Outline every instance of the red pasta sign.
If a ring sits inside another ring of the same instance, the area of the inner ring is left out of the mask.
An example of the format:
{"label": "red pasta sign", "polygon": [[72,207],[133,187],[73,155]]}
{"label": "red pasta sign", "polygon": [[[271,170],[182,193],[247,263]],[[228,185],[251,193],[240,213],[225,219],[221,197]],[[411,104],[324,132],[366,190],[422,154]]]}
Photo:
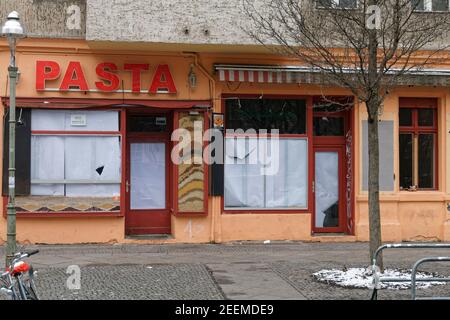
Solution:
{"label": "red pasta sign", "polygon": [[[118,72],[119,68],[117,64],[109,62],[105,62],[99,63],[96,67],[96,71],[97,81],[91,84],[86,80],[85,73],[80,62],[76,61],[70,61],[64,71],[57,61],[36,61],[36,91],[69,91],[73,90],[95,92],[109,92],[126,91],[125,88],[121,88],[122,80]],[[168,65],[163,64],[157,65],[149,88],[141,88],[141,78],[144,73],[150,70],[150,64],[135,64],[127,63],[123,65],[122,71],[128,71],[131,75],[131,89],[127,89],[133,93],[145,93],[152,94],[163,93],[176,94],[177,90],[171,73]],[[62,80],[57,88],[51,88],[47,87],[47,81],[52,81],[60,79],[62,75]]]}

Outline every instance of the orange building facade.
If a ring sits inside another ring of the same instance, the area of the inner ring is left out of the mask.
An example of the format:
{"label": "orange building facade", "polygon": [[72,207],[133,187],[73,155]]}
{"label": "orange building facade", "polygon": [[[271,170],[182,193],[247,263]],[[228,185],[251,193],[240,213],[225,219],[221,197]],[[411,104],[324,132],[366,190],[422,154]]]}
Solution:
{"label": "orange building facade", "polygon": [[[367,128],[365,107],[344,90],[322,86],[294,61],[261,53],[215,53],[205,49],[194,53],[181,53],[169,47],[163,52],[153,48],[111,48],[96,46],[84,41],[27,39],[19,47],[16,60],[21,73],[17,88],[17,240],[22,243],[216,243],[244,240],[368,241],[367,156]],[[383,241],[450,240],[450,172],[449,168],[450,92],[444,84],[425,85],[411,84],[392,90],[384,104],[380,120],[381,202]],[[181,128],[193,138],[215,128],[222,135],[223,164],[210,164],[200,161],[208,149],[208,140],[196,147],[201,153],[181,154],[190,161],[176,164],[171,160],[179,140],[174,131]],[[261,163],[250,165],[248,161],[260,146],[251,142],[268,139],[259,129],[279,129],[278,164],[275,174],[262,174]],[[0,48],[2,115],[6,119],[9,104],[7,79],[8,47],[4,40]],[[2,216],[0,220],[0,242],[6,241],[6,210],[7,192],[4,181]],[[322,96],[337,97],[346,107],[326,103]],[[248,135],[226,129],[257,129],[256,133]],[[7,151],[6,130],[3,120],[3,155]],[[3,162],[3,177],[8,166]]]}

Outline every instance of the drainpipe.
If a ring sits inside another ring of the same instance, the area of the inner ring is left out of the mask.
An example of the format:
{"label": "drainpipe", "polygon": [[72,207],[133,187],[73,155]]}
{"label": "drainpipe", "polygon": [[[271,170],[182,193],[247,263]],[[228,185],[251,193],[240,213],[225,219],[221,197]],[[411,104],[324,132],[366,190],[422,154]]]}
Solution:
{"label": "drainpipe", "polygon": [[[182,55],[187,58],[193,58],[194,62],[194,66],[199,69],[202,74],[209,80],[209,88],[210,98],[212,105],[212,109],[215,110],[216,92],[216,82],[212,75],[208,72],[204,66],[199,63],[198,53],[194,52],[183,52]],[[215,202],[217,201],[212,201],[211,209],[212,213],[211,217],[210,236],[211,241],[216,242],[221,242],[221,235],[220,218],[216,223],[216,207]],[[218,229],[218,233],[216,238],[216,233],[215,231],[216,227]],[[220,206],[218,210],[220,212]]]}

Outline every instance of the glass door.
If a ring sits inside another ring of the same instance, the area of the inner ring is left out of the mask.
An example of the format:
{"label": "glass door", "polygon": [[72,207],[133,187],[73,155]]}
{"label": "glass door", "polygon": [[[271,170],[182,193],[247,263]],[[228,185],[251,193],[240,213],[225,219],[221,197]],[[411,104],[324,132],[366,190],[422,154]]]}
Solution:
{"label": "glass door", "polygon": [[314,152],[315,162],[314,194],[315,198],[314,225],[313,227],[315,232],[344,232],[345,218],[345,186],[344,182],[345,176],[344,172],[345,168],[343,165],[344,147],[335,146],[337,147],[317,147]]}
{"label": "glass door", "polygon": [[130,143],[130,178],[129,182],[130,194],[130,210],[145,210],[166,209],[166,196],[165,187],[166,183],[165,166],[165,143],[154,142],[144,143]]}

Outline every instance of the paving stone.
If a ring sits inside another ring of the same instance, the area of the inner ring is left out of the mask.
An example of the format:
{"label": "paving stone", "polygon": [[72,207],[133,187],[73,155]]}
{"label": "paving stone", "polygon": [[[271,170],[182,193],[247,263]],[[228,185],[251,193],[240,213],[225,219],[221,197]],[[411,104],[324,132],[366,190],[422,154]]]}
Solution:
{"label": "paving stone", "polygon": [[[38,289],[42,297],[48,299],[248,299],[260,299],[264,298],[277,299],[369,299],[371,291],[362,289],[345,289],[317,282],[312,277],[312,273],[323,269],[353,267],[364,267],[369,265],[368,243],[310,243],[288,241],[265,244],[259,242],[241,242],[225,244],[214,244],[132,245],[126,244],[104,245],[29,245],[26,250],[40,249],[40,253],[29,260],[39,272],[38,281]],[[415,261],[425,256],[450,256],[450,250],[425,250],[389,250],[384,252],[385,267],[410,268]],[[82,274],[82,288],[78,291],[68,290],[65,285],[68,276],[65,272],[68,265],[80,265]],[[382,290],[379,294],[379,299],[410,299],[410,290]],[[429,289],[419,289],[418,294],[422,296],[431,295],[450,296],[450,284]],[[450,275],[450,264],[425,265],[423,271],[435,271],[442,275]],[[0,246],[0,257],[4,257],[4,248]]]}

